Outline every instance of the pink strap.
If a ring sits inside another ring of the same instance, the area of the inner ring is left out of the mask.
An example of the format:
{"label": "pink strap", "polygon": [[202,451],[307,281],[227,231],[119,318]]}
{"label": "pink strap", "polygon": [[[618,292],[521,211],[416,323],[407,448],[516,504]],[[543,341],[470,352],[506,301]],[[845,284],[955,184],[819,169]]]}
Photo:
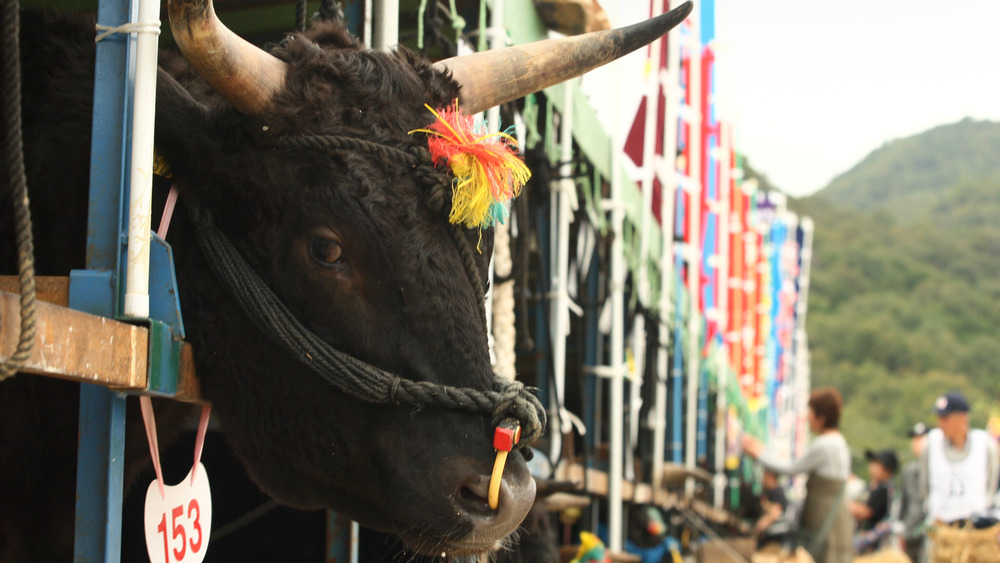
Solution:
{"label": "pink strap", "polygon": [[[150,398],[146,396],[140,396],[140,404],[146,429],[147,439],[150,446],[151,455],[156,473],[161,496],[165,496],[165,487],[158,452],[158,446],[154,415]],[[204,441],[207,430],[211,409],[210,405],[205,405],[202,410],[198,427],[194,452],[193,466],[191,471],[193,484],[203,449]],[[157,234],[160,238],[165,240],[176,204],[178,193],[176,186],[172,185],[168,193]]]}
{"label": "pink strap", "polygon": [[[150,397],[146,396],[140,396],[140,405],[144,421],[147,438],[161,496],[165,498],[165,488],[158,451],[158,444],[155,419]],[[194,452],[194,459],[191,473],[193,484],[203,449],[205,436],[209,422],[211,409],[210,405],[204,405],[201,413]]]}
{"label": "pink strap", "polygon": [[176,187],[172,185],[168,193],[160,223],[156,233],[161,239],[165,240],[175,206],[178,196],[178,191]]}
{"label": "pink strap", "polygon": [[165,498],[165,488],[158,451],[158,444],[154,413],[151,403],[151,399],[147,396],[140,396],[140,404],[146,431],[147,438],[150,448],[151,457],[153,462],[161,495],[161,498]]}
{"label": "pink strap", "polygon": [[205,405],[202,410],[196,440],[194,454],[194,460],[191,479],[193,485],[196,473],[200,460],[204,444],[204,440],[207,430],[211,409],[211,405]]}

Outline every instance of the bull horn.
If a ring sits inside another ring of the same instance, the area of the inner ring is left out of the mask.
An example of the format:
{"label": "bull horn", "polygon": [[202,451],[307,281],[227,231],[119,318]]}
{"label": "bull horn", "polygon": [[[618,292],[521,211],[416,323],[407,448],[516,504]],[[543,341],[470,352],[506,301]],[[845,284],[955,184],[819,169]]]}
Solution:
{"label": "bull horn", "polygon": [[475,113],[518,98],[581,75],[593,69],[613,61],[656,40],[685,19],[692,10],[692,3],[688,1],[664,14],[643,22],[619,29],[600,31],[577,36],[538,41],[533,43],[449,58],[434,64],[440,70],[450,70],[455,80],[461,85],[460,104],[467,113]]}
{"label": "bull horn", "polygon": [[287,65],[282,61],[244,40],[223,25],[216,16],[212,0],[168,0],[168,13],[173,36],[184,57],[199,75],[221,94],[239,111],[245,114],[257,114],[269,108],[273,98],[284,86]]}

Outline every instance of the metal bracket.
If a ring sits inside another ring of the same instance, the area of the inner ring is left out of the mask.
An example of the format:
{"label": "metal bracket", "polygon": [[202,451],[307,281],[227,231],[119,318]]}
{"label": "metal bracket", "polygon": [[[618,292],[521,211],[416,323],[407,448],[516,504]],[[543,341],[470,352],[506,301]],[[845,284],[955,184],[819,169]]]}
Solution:
{"label": "metal bracket", "polygon": [[150,297],[150,317],[163,322],[168,326],[173,338],[178,341],[185,339],[185,332],[179,299],[172,250],[171,246],[156,234],[152,234],[150,257],[149,293]]}

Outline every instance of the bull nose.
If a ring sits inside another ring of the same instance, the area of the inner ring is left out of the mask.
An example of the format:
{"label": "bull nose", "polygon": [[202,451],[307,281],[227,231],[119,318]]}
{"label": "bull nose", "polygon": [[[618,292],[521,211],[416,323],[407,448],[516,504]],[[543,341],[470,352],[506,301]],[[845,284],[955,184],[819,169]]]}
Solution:
{"label": "bull nose", "polygon": [[[535,497],[535,483],[529,474],[521,456],[517,455],[517,462],[507,464],[500,487],[498,506],[495,510],[490,508],[488,501],[488,494],[490,475],[471,471],[463,477],[453,498],[453,504],[457,512],[472,523],[478,535],[487,535],[503,537],[517,529],[531,508]],[[512,462],[516,456],[511,456]]]}

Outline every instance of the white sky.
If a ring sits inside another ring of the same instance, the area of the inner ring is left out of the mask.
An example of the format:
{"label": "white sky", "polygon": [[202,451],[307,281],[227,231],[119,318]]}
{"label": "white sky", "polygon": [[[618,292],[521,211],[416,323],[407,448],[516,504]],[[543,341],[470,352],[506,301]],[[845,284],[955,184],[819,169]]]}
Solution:
{"label": "white sky", "polygon": [[[1000,121],[1000,0],[870,0],[866,2],[832,2],[828,0],[716,0],[718,52],[718,101],[734,125],[737,150],[742,153],[779,188],[795,196],[813,193],[887,141],[916,134],[938,125],[956,122],[965,117]],[[644,19],[649,0],[602,0],[615,27]],[[619,121],[627,132],[636,101],[631,99],[618,104]],[[607,78],[596,72],[587,81],[608,83]]]}

